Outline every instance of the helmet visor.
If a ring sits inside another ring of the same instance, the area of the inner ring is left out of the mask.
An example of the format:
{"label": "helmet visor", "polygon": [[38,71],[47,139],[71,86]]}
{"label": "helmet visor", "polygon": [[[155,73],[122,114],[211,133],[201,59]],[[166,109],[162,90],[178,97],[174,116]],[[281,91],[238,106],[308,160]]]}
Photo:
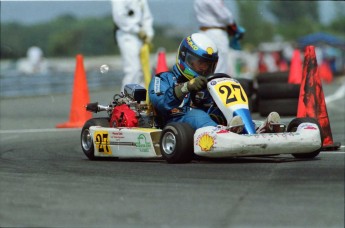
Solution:
{"label": "helmet visor", "polygon": [[197,56],[194,55],[188,52],[187,51],[186,60],[187,61],[185,61],[190,68],[200,75],[206,77],[213,74],[214,72],[216,63],[213,61]]}

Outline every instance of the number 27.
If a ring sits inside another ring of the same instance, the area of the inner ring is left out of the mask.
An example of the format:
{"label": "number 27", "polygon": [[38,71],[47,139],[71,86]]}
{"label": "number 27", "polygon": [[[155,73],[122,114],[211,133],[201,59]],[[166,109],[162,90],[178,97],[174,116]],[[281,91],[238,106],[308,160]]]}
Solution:
{"label": "number 27", "polygon": [[108,134],[97,134],[96,137],[96,142],[99,152],[105,152],[105,149],[108,153],[109,152],[109,148],[107,144],[108,138]]}
{"label": "number 27", "polygon": [[239,90],[240,92],[241,101],[246,102],[246,100],[243,94],[243,92],[241,87],[242,86],[234,84],[236,85],[232,85],[232,89],[231,87],[227,85],[223,85],[219,87],[219,91],[221,94],[225,94],[226,92],[226,104],[227,104],[238,101],[238,97],[237,99],[235,92],[232,98],[231,96],[234,91],[232,90]]}

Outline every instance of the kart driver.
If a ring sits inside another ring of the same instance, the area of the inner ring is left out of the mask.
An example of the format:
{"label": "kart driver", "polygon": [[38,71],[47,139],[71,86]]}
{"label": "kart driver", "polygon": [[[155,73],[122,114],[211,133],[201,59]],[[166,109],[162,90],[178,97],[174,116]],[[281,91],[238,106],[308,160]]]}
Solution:
{"label": "kart driver", "polygon": [[[218,61],[218,50],[214,42],[204,34],[199,33],[195,33],[183,39],[178,49],[176,62],[171,71],[161,73],[154,76],[151,81],[149,87],[149,98],[155,109],[159,118],[160,118],[164,125],[170,122],[184,122],[190,124],[192,128],[196,129],[207,126],[216,126],[220,124],[224,124],[224,118],[219,110],[208,111],[212,101],[209,92],[206,90],[207,86],[207,77],[213,75]],[[265,132],[271,128],[269,122],[279,123],[280,119],[279,114],[273,111],[269,116],[257,130],[260,133]],[[244,125],[240,116],[236,116],[230,121],[229,126],[235,126]]]}

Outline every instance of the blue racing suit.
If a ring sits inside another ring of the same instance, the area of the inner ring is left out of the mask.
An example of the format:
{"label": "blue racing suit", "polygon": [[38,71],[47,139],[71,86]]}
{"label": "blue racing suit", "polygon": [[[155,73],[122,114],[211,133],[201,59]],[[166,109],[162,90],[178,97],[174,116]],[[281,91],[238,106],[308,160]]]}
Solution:
{"label": "blue racing suit", "polygon": [[[184,77],[179,71],[175,64],[171,72],[164,72],[154,76],[151,81],[148,90],[149,98],[156,111],[160,118],[162,118],[165,124],[172,122],[184,122],[190,124],[192,128],[196,129],[207,126],[217,126],[217,124],[210,116],[205,108],[195,107],[192,103],[191,95],[189,92],[182,101],[177,98],[174,91],[174,87],[178,84],[178,77]],[[209,95],[207,90],[201,91],[204,93]]]}

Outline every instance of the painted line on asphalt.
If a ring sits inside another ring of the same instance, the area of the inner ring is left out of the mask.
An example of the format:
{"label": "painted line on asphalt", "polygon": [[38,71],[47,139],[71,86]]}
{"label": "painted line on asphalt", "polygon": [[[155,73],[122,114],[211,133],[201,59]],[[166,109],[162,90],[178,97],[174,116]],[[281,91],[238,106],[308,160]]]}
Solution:
{"label": "painted line on asphalt", "polygon": [[345,151],[323,151],[325,152],[320,152],[323,154],[345,154]]}
{"label": "painted line on asphalt", "polygon": [[338,89],[338,90],[333,93],[333,94],[326,97],[325,100],[325,101],[327,104],[343,98],[345,97],[345,83],[343,83]]}
{"label": "painted line on asphalt", "polygon": [[0,130],[0,134],[4,134],[19,133],[39,133],[54,132],[58,132],[75,131],[79,131],[82,129],[80,128],[52,128],[48,129],[27,129],[9,130]]}

